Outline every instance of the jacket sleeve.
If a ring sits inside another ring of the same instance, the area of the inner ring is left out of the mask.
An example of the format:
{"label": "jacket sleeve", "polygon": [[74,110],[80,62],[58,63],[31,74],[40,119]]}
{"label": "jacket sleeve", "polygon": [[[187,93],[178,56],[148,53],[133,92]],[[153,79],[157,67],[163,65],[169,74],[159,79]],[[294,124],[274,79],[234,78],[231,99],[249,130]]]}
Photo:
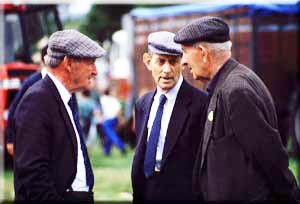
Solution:
{"label": "jacket sleeve", "polygon": [[15,181],[19,182],[18,185],[22,186],[26,199],[31,200],[60,200],[62,199],[57,192],[50,174],[50,169],[55,167],[51,166],[51,160],[50,158],[52,146],[51,139],[51,130],[49,125],[50,117],[49,111],[51,111],[51,107],[47,107],[47,99],[48,97],[32,93],[24,96],[16,110],[15,119],[16,122],[15,126],[16,130],[15,151]]}
{"label": "jacket sleeve", "polygon": [[138,137],[141,130],[141,109],[140,111],[141,105],[141,100],[138,100],[136,104],[135,105],[135,128],[137,144],[134,155],[132,165],[131,175],[133,194],[133,199],[132,204],[137,204],[144,203],[145,194],[145,179],[143,173],[141,169],[140,162],[142,155],[139,155],[138,150],[138,145],[140,141],[141,138]]}
{"label": "jacket sleeve", "polygon": [[265,106],[266,105],[259,96],[249,89],[238,88],[232,91],[228,96],[226,105],[227,107],[230,123],[234,132],[236,139],[251,160],[255,162],[256,164],[262,171],[276,195],[283,199],[292,199],[295,197],[294,193],[298,191],[297,186],[295,184],[295,180],[291,172],[288,168],[288,155],[281,141],[280,135],[275,125],[269,122],[267,115],[277,113],[269,113]]}

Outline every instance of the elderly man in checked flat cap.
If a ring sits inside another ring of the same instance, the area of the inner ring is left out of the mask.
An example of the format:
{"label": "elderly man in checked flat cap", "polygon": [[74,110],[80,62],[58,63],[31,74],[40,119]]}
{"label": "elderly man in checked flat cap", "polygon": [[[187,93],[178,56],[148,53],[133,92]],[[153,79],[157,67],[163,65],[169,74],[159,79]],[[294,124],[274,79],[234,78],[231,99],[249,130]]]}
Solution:
{"label": "elderly man in checked flat cap", "polygon": [[147,68],[151,73],[156,85],[156,89],[144,95],[137,101],[135,111],[135,129],[138,140],[132,167],[132,176],[133,198],[134,203],[143,203],[148,201],[175,200],[191,200],[196,199],[192,192],[192,171],[197,150],[201,137],[201,129],[200,124],[204,114],[207,101],[207,95],[203,92],[191,86],[183,79],[181,61],[182,51],[180,45],[173,41],[175,34],[164,31],[149,33],[148,40],[148,52],[143,54],[143,61]]}
{"label": "elderly man in checked flat cap", "polygon": [[15,198],[18,201],[30,200],[41,201],[76,201],[82,203],[93,203],[93,191],[94,177],[81,130],[77,110],[74,106],[74,98],[72,94],[88,87],[96,75],[95,59],[101,57],[105,52],[98,44],[79,32],[74,30],[65,30],[53,33],[50,37],[48,44],[47,54],[45,57],[45,64],[49,67],[47,76],[30,87],[23,96],[17,108],[15,115],[15,129],[16,133],[15,144],[14,176]]}
{"label": "elderly man in checked flat cap", "polygon": [[279,200],[294,201],[298,195],[298,189],[294,177],[288,167],[288,155],[282,143],[278,128],[275,108],[273,100],[267,88],[258,76],[250,69],[231,58],[231,44],[228,25],[221,18],[205,16],[183,27],[174,38],[175,42],[182,44],[183,53],[182,64],[189,67],[194,78],[208,83],[209,101],[202,144],[199,148],[193,178],[195,189],[204,200],[225,201],[231,200],[248,201]]}

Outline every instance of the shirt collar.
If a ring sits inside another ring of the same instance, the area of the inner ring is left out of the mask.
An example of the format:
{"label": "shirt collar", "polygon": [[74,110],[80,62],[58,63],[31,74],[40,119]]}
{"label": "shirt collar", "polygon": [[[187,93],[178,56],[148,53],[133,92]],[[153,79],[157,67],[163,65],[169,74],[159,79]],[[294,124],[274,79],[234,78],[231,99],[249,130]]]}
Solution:
{"label": "shirt collar", "polygon": [[48,72],[47,73],[47,68],[43,67],[42,66],[41,73],[43,79],[47,74]]}
{"label": "shirt collar", "polygon": [[60,80],[55,77],[52,73],[48,72],[47,73],[48,75],[51,79],[55,85],[64,103],[64,104],[68,104],[69,101],[71,97],[71,94],[70,93],[60,81]]}
{"label": "shirt collar", "polygon": [[208,92],[210,96],[212,96],[215,90],[215,88],[217,84],[218,80],[219,82],[220,75],[224,72],[225,72],[226,69],[228,69],[228,66],[225,65],[227,64],[229,60],[227,60],[221,67],[210,82],[209,83],[207,88],[207,92]]}
{"label": "shirt collar", "polygon": [[183,78],[181,74],[180,74],[179,78],[175,86],[172,88],[166,93],[165,94],[159,86],[157,86],[157,94],[155,94],[159,97],[162,93],[163,94],[167,97],[167,101],[170,102],[176,101],[175,100],[176,98],[180,88],[183,81]]}

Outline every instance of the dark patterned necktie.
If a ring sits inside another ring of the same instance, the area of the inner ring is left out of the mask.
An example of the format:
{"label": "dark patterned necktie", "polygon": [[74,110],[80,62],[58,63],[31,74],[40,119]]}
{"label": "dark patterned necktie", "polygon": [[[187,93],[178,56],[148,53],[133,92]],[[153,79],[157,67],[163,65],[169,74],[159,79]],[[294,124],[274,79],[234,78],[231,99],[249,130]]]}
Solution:
{"label": "dark patterned necktie", "polygon": [[86,146],[83,137],[83,135],[79,120],[79,116],[77,111],[75,98],[76,97],[72,96],[69,101],[68,104],[70,106],[74,120],[77,131],[79,135],[80,140],[81,148],[83,155],[86,172],[86,182],[89,187],[89,191],[91,191],[93,187],[94,183],[94,177],[93,173],[89,159]]}
{"label": "dark patterned necktie", "polygon": [[161,125],[161,121],[163,113],[164,104],[165,104],[167,98],[166,97],[163,93],[160,97],[160,101],[159,105],[150,134],[146,149],[144,164],[144,173],[146,177],[147,178],[148,178],[153,174],[155,166],[156,158],[156,153],[158,141],[160,133]]}

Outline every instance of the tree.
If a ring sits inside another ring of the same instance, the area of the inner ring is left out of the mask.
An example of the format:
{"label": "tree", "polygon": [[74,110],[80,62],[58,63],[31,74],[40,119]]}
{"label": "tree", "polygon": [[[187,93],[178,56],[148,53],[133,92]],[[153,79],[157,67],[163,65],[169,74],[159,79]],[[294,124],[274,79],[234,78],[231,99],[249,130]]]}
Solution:
{"label": "tree", "polygon": [[111,36],[114,31],[121,29],[121,19],[122,15],[129,12],[133,7],[133,5],[103,5],[97,4],[99,5],[93,5],[87,17],[85,22],[79,27],[80,31],[86,34],[95,40],[102,42],[106,39],[111,39]]}

